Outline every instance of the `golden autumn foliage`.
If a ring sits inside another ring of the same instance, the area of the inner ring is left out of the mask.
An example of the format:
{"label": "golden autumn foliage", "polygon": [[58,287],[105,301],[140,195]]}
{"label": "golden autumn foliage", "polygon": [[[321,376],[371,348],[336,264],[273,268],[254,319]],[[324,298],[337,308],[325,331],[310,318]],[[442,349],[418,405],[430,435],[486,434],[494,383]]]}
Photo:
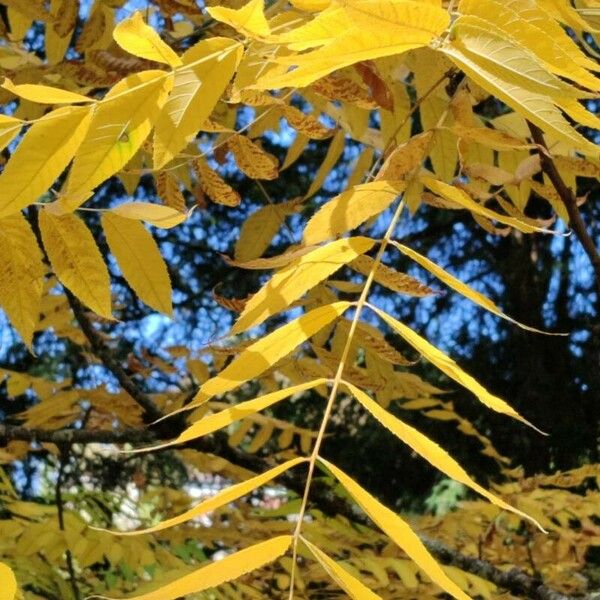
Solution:
{"label": "golden autumn foliage", "polygon": [[[479,554],[502,570],[534,563],[548,584],[575,594],[584,588],[575,575],[589,546],[599,545],[597,467],[525,479],[473,424],[459,415],[441,391],[410,371],[417,360],[434,367],[489,409],[515,420],[514,427],[537,425],[466,372],[459,363],[373,300],[374,286],[418,300],[438,293],[443,286],[535,336],[546,334],[508,316],[495,302],[398,238],[398,224],[414,217],[423,203],[440,211],[460,211],[492,235],[560,236],[551,223],[526,216],[529,193],[534,190],[568,226],[574,215],[555,179],[538,177],[550,164],[564,181],[600,176],[600,148],[581,133],[581,126],[600,129],[600,120],[583,102],[598,98],[600,65],[590,45],[600,27],[598,1],[532,0],[321,0],[196,2],[163,0],[133,13],[123,0],[95,0],[82,20],[77,0],[9,1],[7,5],[0,59],[4,112],[0,117],[0,305],[23,342],[34,353],[36,337],[49,330],[85,350],[91,364],[104,364],[123,389],[79,385],[76,380],[2,368],[9,398],[33,389],[40,401],[16,415],[18,425],[44,434],[8,433],[0,457],[7,466],[42,447],[62,465],[74,445],[83,457],[105,439],[113,445],[95,452],[132,460],[168,448],[187,469],[224,476],[227,486],[196,504],[184,490],[155,488],[129,499],[91,488],[67,509],[22,499],[3,470],[0,489],[0,599],[118,597],[163,600],[182,598],[437,598],[509,598],[512,592],[466,569],[441,563],[431,536],[470,556]],[[160,231],[184,226],[199,210],[244,208],[236,181],[245,176],[264,194],[266,204],[244,218],[229,265],[269,275],[248,299],[219,302],[239,312],[226,336],[203,350],[177,346],[168,357],[129,357],[127,369],[109,353],[112,342],[97,325],[119,322],[120,309],[111,292],[116,266],[135,296],[151,310],[174,319],[172,271]],[[470,500],[445,517],[399,515],[324,455],[333,410],[339,401],[356,403],[362,412],[444,474],[486,500]],[[491,489],[477,482],[446,450],[403,419],[404,411],[417,411],[426,418],[456,421],[458,431],[475,438],[502,469],[505,481]],[[287,169],[304,158],[313,140],[328,147],[303,196],[271,199],[262,182],[286,181]],[[343,190],[321,205],[313,201],[351,143],[361,149]],[[274,416],[270,408],[299,402],[310,392],[319,416],[316,428]],[[180,389],[148,394],[139,380],[170,369],[177,359],[184,365]],[[280,508],[257,510],[244,499],[278,478],[289,492]],[[358,506],[362,518],[330,513],[312,504],[317,478],[345,506]],[[293,133],[283,163],[265,147],[265,133],[283,124]],[[389,263],[391,255],[404,256],[439,281],[435,288]],[[105,515],[126,502],[139,530],[123,531]],[[216,561],[200,550],[192,566],[181,558],[189,539],[223,553]],[[278,233],[291,226],[297,234],[282,254],[267,253]],[[262,454],[264,471],[236,465],[231,453]],[[132,193],[146,175],[154,181],[160,204]],[[219,433],[230,455],[215,456],[201,444]],[[105,187],[119,180],[128,193],[125,201],[106,200]],[[41,52],[26,51],[26,32],[35,31],[44,44]],[[390,343],[386,331],[407,343],[408,357]],[[119,564],[127,566],[129,577],[102,576]],[[290,485],[291,471],[302,474],[300,491]],[[499,108],[493,119],[481,109],[486,101]]]}

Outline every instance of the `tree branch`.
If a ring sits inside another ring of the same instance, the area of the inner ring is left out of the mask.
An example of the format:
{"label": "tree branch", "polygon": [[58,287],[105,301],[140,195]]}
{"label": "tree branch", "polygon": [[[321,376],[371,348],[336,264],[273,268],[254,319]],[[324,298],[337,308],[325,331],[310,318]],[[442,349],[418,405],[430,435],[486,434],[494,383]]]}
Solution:
{"label": "tree branch", "polygon": [[[516,595],[532,600],[584,600],[590,596],[577,597],[565,595],[544,585],[541,581],[516,568],[504,572],[485,560],[465,555],[439,541],[420,534],[420,538],[429,551],[443,564],[455,566],[466,572],[479,576]],[[108,444],[151,444],[163,440],[160,436],[151,431],[143,429],[127,429],[120,431],[70,429],[61,429],[53,431],[6,425],[0,425],[0,445],[12,441],[28,441],[61,445],[99,443]],[[206,436],[186,445],[200,451],[214,453],[239,466],[258,472],[263,472],[274,465],[259,456],[247,454],[228,445],[226,434],[217,433],[210,436]],[[372,527],[373,525],[366,515],[351,503],[334,493],[329,485],[318,479],[313,484],[312,502],[328,515],[341,515],[356,523]],[[304,487],[304,480],[288,471],[278,478],[287,488],[301,494]],[[163,439],[174,437],[172,433]]]}
{"label": "tree branch", "polygon": [[155,421],[164,416],[161,410],[157,407],[149,396],[141,390],[137,384],[131,379],[119,363],[114,357],[112,351],[106,345],[98,333],[85,313],[84,308],[76,297],[65,287],[64,290],[75,317],[79,325],[90,344],[93,352],[102,362],[107,369],[115,376],[121,386],[143,410],[148,420]]}
{"label": "tree branch", "polygon": [[597,286],[600,292],[600,255],[591,236],[588,232],[577,205],[575,194],[565,183],[558,171],[555,164],[550,155],[541,129],[534,124],[528,121],[528,125],[534,142],[539,146],[538,155],[539,153],[542,170],[548,177],[565,206],[569,217],[570,225],[573,231],[581,244],[591,263],[595,273],[595,277]]}

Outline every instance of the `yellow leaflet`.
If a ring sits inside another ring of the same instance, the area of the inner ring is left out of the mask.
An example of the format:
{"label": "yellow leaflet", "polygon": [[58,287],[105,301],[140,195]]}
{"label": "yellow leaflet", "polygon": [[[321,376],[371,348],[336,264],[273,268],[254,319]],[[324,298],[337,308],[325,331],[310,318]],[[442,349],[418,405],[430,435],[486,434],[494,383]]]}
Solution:
{"label": "yellow leaflet", "polygon": [[0,591],[0,600],[12,600],[16,597],[17,589],[17,582],[14,573],[10,567],[4,563],[0,561],[0,582],[2,582],[2,588]]}
{"label": "yellow leaflet", "polygon": [[512,38],[497,32],[497,28],[481,18],[469,15],[459,17],[452,27],[453,44],[462,50],[468,52],[470,56],[484,68],[504,79],[539,94],[563,97],[586,97],[586,93],[564,82],[546,69],[529,49],[515,44]]}
{"label": "yellow leaflet", "polygon": [[172,86],[173,78],[163,71],[142,71],[127,77],[116,84],[95,108],[88,132],[74,160],[61,203],[65,209],[73,210],[84,202],[95,187],[122,169],[135,154],[149,134]]}
{"label": "yellow leaflet", "polygon": [[283,254],[267,258],[259,258],[246,261],[239,261],[225,258],[225,261],[231,266],[251,270],[261,270],[276,269],[287,265],[294,260],[312,251],[317,246],[293,246]]}
{"label": "yellow leaflet", "polygon": [[32,337],[39,320],[45,270],[43,263],[43,258],[36,239],[28,223],[22,214],[18,213],[0,220],[0,300],[0,305],[26,345],[31,349]]}
{"label": "yellow leaflet", "polygon": [[119,532],[111,531],[111,533],[122,536],[127,536],[144,534],[157,532],[183,523],[202,515],[215,510],[240,498],[246,495],[269,482],[290,469],[308,460],[306,457],[300,457],[288,461],[262,474],[258,475],[240,483],[233,485],[204,501],[187,511],[175,517],[167,519],[152,527],[141,530],[129,532]]}
{"label": "yellow leaflet", "polygon": [[[237,421],[259,412],[288,397],[328,382],[327,379],[320,378],[312,381],[272,392],[251,400],[242,402],[214,414],[202,418],[181,433],[179,437],[170,442],[149,448],[141,449],[135,452],[144,452],[183,443],[203,436],[228,426]],[[198,404],[193,402],[191,404],[169,415],[195,408]]]}
{"label": "yellow leaflet", "polygon": [[241,8],[237,10],[223,7],[207,7],[207,11],[212,18],[225,23],[233,27],[237,30],[251,37],[258,37],[270,35],[270,28],[264,13],[264,0],[251,0]]}
{"label": "yellow leaflet", "polygon": [[[213,588],[272,562],[284,554],[290,546],[292,539],[289,535],[274,538],[251,546],[201,568],[151,592],[136,596],[129,596],[130,600],[174,600],[183,596]],[[95,597],[111,600],[119,600],[102,596]]]}
{"label": "yellow leaflet", "polygon": [[575,99],[567,98],[557,101],[557,105],[569,115],[573,119],[578,123],[594,129],[600,130],[600,118],[595,114],[586,109],[586,108]]}
{"label": "yellow leaflet", "polygon": [[[211,168],[203,157],[199,156],[193,162],[193,167],[198,176],[198,183],[203,192],[213,201],[228,206],[236,206],[240,204],[241,198],[238,192],[225,182],[216,171]],[[247,218],[243,226],[248,222]]]}
{"label": "yellow leaflet", "polygon": [[[397,271],[381,263],[379,263],[374,273],[373,278],[376,282],[398,293],[419,297],[424,297],[437,293],[427,286],[417,279],[409,275]],[[367,256],[360,256],[349,265],[355,270],[367,277],[374,270],[375,260]]]}
{"label": "yellow leaflet", "polygon": [[296,8],[300,10],[312,12],[316,12],[327,9],[330,4],[332,0],[290,0],[291,4]]}
{"label": "yellow leaflet", "polygon": [[44,85],[30,84],[22,84],[16,85],[9,79],[5,77],[2,87],[13,94],[29,101],[44,104],[60,104],[85,103],[94,102],[94,100],[80,94]]}
{"label": "yellow leaflet", "polygon": [[403,253],[429,271],[447,285],[462,295],[468,298],[478,305],[494,314],[507,320],[526,330],[541,333],[549,333],[522,324],[503,313],[495,303],[485,296],[472,288],[452,275],[424,256],[409,248],[395,241],[389,242]]}
{"label": "yellow leaflet", "polygon": [[169,229],[181,223],[187,219],[188,214],[183,214],[171,207],[162,205],[135,201],[121,204],[111,209],[110,212],[125,218],[145,221],[160,228]]}
{"label": "yellow leaflet", "polygon": [[132,16],[119,23],[115,28],[113,32],[113,37],[117,44],[127,52],[135,56],[149,60],[167,64],[172,67],[177,67],[183,64],[182,61],[172,48],[163,41],[155,30],[144,22],[142,15],[140,11],[136,11]]}
{"label": "yellow leaflet", "polygon": [[[553,72],[576,82],[583,86],[596,91],[600,89],[600,80],[587,71],[583,65],[588,65],[592,68],[598,68],[566,35],[563,29],[543,11],[533,7],[530,3],[519,0],[520,6],[494,0],[462,0],[459,5],[459,12],[473,15],[489,21],[489,27],[506,32],[509,36],[533,53],[542,64]],[[532,10],[535,10],[538,18],[533,20]],[[519,14],[518,10],[527,11],[527,14]],[[567,44],[563,45],[564,37],[567,37]],[[577,64],[576,57],[584,62]]]}
{"label": "yellow leaflet", "polygon": [[197,133],[209,116],[226,87],[242,57],[243,48],[237,41],[217,37],[198,42],[184,53],[182,57],[183,66],[175,70],[173,89],[156,122],[154,137],[154,150],[153,161],[156,169],[161,168],[180,152]]}
{"label": "yellow leaflet", "polygon": [[166,265],[155,241],[143,224],[136,220],[125,218],[109,212],[104,212],[102,216],[102,226],[111,252],[117,261],[124,277],[141,300],[157,311],[172,315],[171,284]]}
{"label": "yellow leaflet", "polygon": [[273,275],[271,279],[255,294],[247,302],[241,315],[231,330],[232,335],[240,333],[260,324],[271,316],[290,306],[292,302],[303,296],[306,292],[328,277],[340,268],[371,249],[374,244],[373,240],[363,237],[357,237],[335,241],[315,249],[311,252],[297,259]]}
{"label": "yellow leaflet", "polygon": [[235,245],[234,255],[236,260],[245,262],[260,257],[269,246],[273,238],[285,221],[285,217],[299,211],[299,206],[295,201],[277,204],[271,204],[260,208],[251,214],[244,222],[241,228],[240,233]]}
{"label": "yellow leaflet", "polygon": [[426,131],[424,133],[414,136],[404,144],[395,148],[385,161],[378,173],[376,179],[400,180],[413,172],[416,168],[420,166],[430,150],[434,131]]}
{"label": "yellow leaflet", "polygon": [[335,238],[346,232],[356,228],[368,219],[382,212],[393,202],[404,189],[405,183],[398,181],[377,181],[359,185],[340,194],[325,204],[309,221],[305,229],[303,238],[306,245],[316,244],[328,239]]}
{"label": "yellow leaflet", "polygon": [[[427,45],[445,30],[449,22],[448,12],[437,6],[430,4],[408,0],[401,2],[390,0],[375,0],[368,2],[347,2],[336,18],[338,25],[337,36],[325,39],[326,43],[316,50],[306,53],[283,58],[279,58],[275,61],[282,64],[295,65],[296,69],[281,75],[266,75],[260,78],[254,87],[258,89],[268,89],[286,87],[304,87],[334,71],[361,61],[400,54],[409,50]],[[304,40],[298,39],[296,45]],[[310,30],[310,35],[314,35],[314,31]]]}
{"label": "yellow leaflet", "polygon": [[4,115],[0,115],[0,150],[2,150],[14,139],[21,129],[24,123],[19,119]]}
{"label": "yellow leaflet", "polygon": [[439,586],[446,592],[460,600],[470,600],[469,596],[464,593],[444,572],[441,567],[425,547],[419,538],[404,520],[382,504],[359,485],[348,475],[331,463],[320,457],[320,462],[328,469],[352,496],[359,505],[370,518],[375,523]]}
{"label": "yellow leaflet", "polygon": [[350,307],[352,303],[340,301],[316,308],[265,336],[261,338],[249,346],[221,372],[203,384],[194,398],[189,408],[204,402],[216,394],[221,394],[236,388],[243,383],[253,379],[275,364],[279,360],[287,355],[298,346],[340,316]]}
{"label": "yellow leaflet", "polygon": [[81,219],[72,214],[57,216],[51,215],[47,209],[39,210],[39,224],[44,246],[53,270],[60,282],[92,310],[102,317],[112,320],[110,281],[107,267],[90,231]]}
{"label": "yellow leaflet", "polygon": [[455,123],[451,129],[453,133],[463,140],[470,142],[474,142],[499,151],[513,151],[517,149],[530,148],[534,148],[535,145],[527,143],[526,141],[501,131],[485,127],[467,127],[459,123]]}
{"label": "yellow leaflet", "polygon": [[348,382],[342,382],[349,391],[375,419],[406,444],[414,451],[447,476],[465,485],[478,493],[500,508],[514,513],[531,521],[544,532],[544,530],[536,520],[502,500],[475,482],[468,474],[444,449],[417,430],[401,421],[370,398],[365,392]]}
{"label": "yellow leaflet", "polygon": [[373,592],[335,561],[318,548],[309,542],[305,538],[301,538],[303,542],[332,579],[347,593],[349,597],[355,600],[381,600],[381,597]]}
{"label": "yellow leaflet", "polygon": [[308,198],[315,194],[320,189],[328,174],[333,168],[342,154],[345,146],[345,133],[343,129],[339,129],[331,141],[324,159],[312,181],[305,197]]}
{"label": "yellow leaflet", "polygon": [[277,178],[279,165],[276,157],[262,149],[257,143],[242,135],[235,135],[227,140],[227,146],[234,156],[238,167],[247,176],[254,179],[259,179],[272,180]]}
{"label": "yellow leaflet", "polygon": [[512,417],[540,431],[525,419],[503,400],[491,394],[471,376],[464,372],[453,360],[408,327],[383,311],[369,304],[370,308],[397,333],[402,337],[428,360],[448,376],[475,394],[482,403],[495,411]]}
{"label": "yellow leaflet", "polygon": [[0,176],[0,218],[15,213],[36,200],[49,189],[71,160],[81,143],[90,123],[91,107],[61,107],[47,114],[34,123],[25,135]]}
{"label": "yellow leaflet", "polygon": [[[530,120],[544,131],[550,133],[583,153],[598,157],[600,153],[598,147],[577,132],[563,116],[549,96],[526,89],[502,77],[488,69],[477,61],[475,57],[469,53],[451,45],[445,45],[441,49],[448,57],[476,83],[505,103],[519,114]],[[562,103],[568,102],[576,103],[576,99],[564,98],[555,98],[556,102],[562,107]]]}
{"label": "yellow leaflet", "polygon": [[510,226],[525,233],[541,232],[546,233],[554,233],[550,231],[512,217],[503,215],[491,210],[476,202],[464,191],[449,184],[440,181],[428,176],[422,176],[421,180],[430,190],[472,212]]}

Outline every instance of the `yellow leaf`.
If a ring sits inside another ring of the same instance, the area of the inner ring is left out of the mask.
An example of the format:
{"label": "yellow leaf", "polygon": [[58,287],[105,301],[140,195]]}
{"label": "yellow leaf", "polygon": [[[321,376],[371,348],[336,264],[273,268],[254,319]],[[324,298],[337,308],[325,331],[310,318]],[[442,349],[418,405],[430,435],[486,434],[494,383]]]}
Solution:
{"label": "yellow leaf", "polygon": [[[154,591],[141,595],[130,597],[130,600],[174,600],[180,597],[210,589],[232,580],[272,562],[284,554],[290,546],[292,539],[289,535],[281,536],[259,543],[227,556],[220,560],[213,562]],[[100,598],[108,598],[101,596],[96,596]],[[111,598],[107,600],[119,600]]]}
{"label": "yellow leaf", "polygon": [[[199,186],[206,195],[212,200],[217,203],[232,207],[240,204],[241,198],[238,192],[236,191],[220,177],[220,175],[209,166],[203,157],[198,157],[193,162],[193,167],[197,174]],[[244,221],[244,227],[248,220]]]}
{"label": "yellow leaf", "polygon": [[[272,76],[268,74],[260,78],[254,87],[258,89],[269,89],[285,87],[304,87],[334,71],[361,61],[399,54],[415,48],[426,46],[449,25],[449,13],[440,7],[432,4],[408,0],[401,2],[390,0],[374,0],[367,2],[347,1],[340,10],[338,3],[333,3],[330,8],[332,15],[329,23],[323,18],[319,19],[323,26],[317,29],[317,39],[310,38],[305,47],[322,45],[312,52],[276,59],[279,63],[297,66],[294,70],[281,75]],[[306,28],[306,36],[314,36],[315,28]],[[305,41],[300,35],[296,45]],[[327,35],[323,37],[323,29],[327,30]],[[332,35],[334,23],[336,28]]]}
{"label": "yellow leaf", "polygon": [[178,179],[169,171],[162,171],[155,175],[155,181],[157,193],[165,204],[170,207],[181,213],[186,213],[186,208],[185,199],[179,187]]}
{"label": "yellow leaf", "polygon": [[385,161],[378,173],[376,179],[398,180],[403,179],[421,165],[429,152],[431,146],[433,135],[433,131],[427,131],[427,132],[414,136],[404,144],[395,148],[394,150]]}
{"label": "yellow leaf", "polygon": [[489,27],[504,32],[536,55],[537,59],[548,69],[557,74],[592,90],[600,90],[600,81],[584,68],[597,69],[597,65],[589,59],[558,24],[544,11],[533,3],[519,0],[511,2],[500,2],[496,0],[462,0],[459,5],[459,11],[463,14],[473,15],[489,21]]}
{"label": "yellow leaf", "polygon": [[160,228],[169,229],[185,221],[188,215],[180,212],[171,207],[162,205],[135,201],[121,204],[109,210],[111,212],[125,218],[144,221]]}
{"label": "yellow leaf", "polygon": [[36,239],[28,223],[21,213],[17,213],[0,221],[0,298],[0,304],[9,319],[21,336],[25,344],[31,349],[32,337],[39,320],[45,270],[43,263],[43,258]]}
{"label": "yellow leaf", "polygon": [[285,221],[285,217],[298,211],[298,204],[293,202],[270,204],[260,208],[251,214],[244,222],[241,228],[240,233],[235,245],[234,255],[237,260],[244,262],[260,257],[269,246],[273,238]]}
{"label": "yellow leaf", "polygon": [[374,244],[373,240],[363,237],[356,237],[347,239],[342,239],[317,248],[307,254],[302,256],[274,274],[270,280],[255,294],[247,302],[241,315],[231,330],[231,334],[238,334],[260,324],[268,318],[286,308],[312,288],[343,266],[371,249]]}
{"label": "yellow leaf", "polygon": [[401,421],[383,408],[360,389],[348,382],[342,382],[349,391],[375,419],[406,444],[414,451],[447,476],[470,488],[481,495],[500,508],[514,513],[533,522],[539,528],[544,531],[540,524],[531,517],[515,508],[476,483],[460,465],[444,449],[414,428]]}
{"label": "yellow leaf", "polygon": [[504,79],[536,93],[562,97],[581,97],[586,96],[584,92],[564,82],[550,72],[541,64],[531,50],[516,43],[513,38],[499,33],[496,26],[476,16],[467,15],[459,17],[452,26],[453,45],[465,52],[485,69]]}
{"label": "yellow leaf", "polygon": [[5,77],[2,87],[11,93],[29,101],[44,104],[61,104],[84,103],[94,102],[94,100],[80,94],[44,85],[32,84],[22,84],[16,85],[9,79]]}
{"label": "yellow leaf", "polygon": [[300,457],[288,461],[271,469],[266,472],[239,483],[226,488],[215,495],[201,502],[192,508],[177,516],[163,521],[152,527],[146,529],[128,532],[110,532],[122,536],[127,536],[152,533],[166,529],[186,522],[209,512],[213,511],[246,495],[269,482],[285,472],[302,463],[307,462],[308,458]]}
{"label": "yellow leaf", "polygon": [[279,360],[287,355],[299,345],[314,335],[341,315],[350,307],[351,303],[342,301],[318,307],[286,324],[248,346],[242,353],[217,375],[203,384],[194,398],[191,407],[204,402],[216,394],[221,394],[236,388],[244,382],[253,379],[275,364]]}
{"label": "yellow leaf", "polygon": [[76,155],[66,186],[65,196],[60,200],[64,208],[73,210],[86,200],[90,191],[123,168],[134,155],[148,136],[172,86],[172,76],[162,71],[145,71],[128,76],[116,84],[96,107],[87,134]]}
{"label": "yellow leaf", "polygon": [[329,470],[351,495],[368,516],[430,577],[432,581],[438,585],[446,592],[460,600],[470,600],[469,596],[464,593],[456,584],[451,581],[434,558],[425,547],[419,538],[412,530],[406,522],[371,495],[340,469],[325,459],[319,458],[320,462]]}
{"label": "yellow leaf", "polygon": [[[138,451],[144,452],[179,444],[198,438],[228,426],[235,422],[261,411],[288,397],[326,383],[328,379],[320,378],[301,384],[289,387],[266,394],[257,398],[239,403],[212,415],[202,417],[181,433],[175,440],[148,448],[144,448]],[[169,415],[194,408],[199,404],[193,401],[191,404]]]}
{"label": "yellow leaf", "polygon": [[82,141],[90,123],[91,107],[61,107],[47,114],[34,123],[25,135],[0,176],[0,218],[15,213],[35,201],[49,189],[71,160]]}
{"label": "yellow leaf", "polygon": [[470,142],[474,142],[499,151],[514,151],[515,149],[532,148],[534,145],[501,131],[485,127],[466,127],[456,122],[452,128],[452,130],[457,136],[463,140]]}
{"label": "yellow leaf", "polygon": [[307,192],[305,197],[308,198],[315,194],[321,187],[327,176],[333,168],[344,151],[345,145],[345,133],[343,129],[339,129],[333,138],[329,146],[324,159],[315,175]]}
{"label": "yellow leaf", "polygon": [[526,330],[533,331],[539,333],[547,333],[520,323],[502,312],[498,306],[483,294],[477,291],[455,277],[424,256],[409,248],[392,240],[390,243],[403,253],[426,269],[447,285],[462,295],[468,298],[480,306],[496,315],[509,321]]}
{"label": "yellow leaf", "polygon": [[199,41],[182,55],[183,66],[175,71],[173,90],[156,122],[154,137],[154,165],[157,170],[162,167],[178,154],[197,133],[209,116],[226,87],[241,59],[243,48],[238,42],[230,39],[217,37]]}
{"label": "yellow leaf", "polygon": [[0,115],[0,150],[3,150],[16,136],[20,131],[24,123],[19,119],[4,115]]}
{"label": "yellow leaf", "polygon": [[[544,131],[551,134],[584,153],[598,157],[600,153],[599,148],[576,131],[564,117],[553,101],[551,97],[522,87],[513,81],[500,76],[496,71],[489,70],[486,65],[479,62],[467,51],[447,43],[440,49],[469,77],[477,84],[487,91],[495,96],[519,114],[530,120]],[[553,99],[561,105],[567,102],[578,104],[573,98],[557,98]]]}
{"label": "yellow leaf", "polygon": [[405,325],[376,307],[369,305],[371,309],[397,333],[402,337],[428,360],[448,376],[472,392],[485,405],[495,411],[512,417],[538,430],[503,400],[493,395],[489,392],[471,376],[466,373],[449,357]]}
{"label": "yellow leaf", "polygon": [[82,220],[73,214],[54,216],[44,209],[39,211],[39,224],[44,246],[53,270],[60,282],[93,311],[108,319],[112,319],[110,280],[106,265],[91,233]]}
{"label": "yellow leaf", "polygon": [[140,11],[136,11],[132,16],[119,23],[115,28],[113,32],[113,37],[117,44],[127,52],[135,56],[149,60],[166,64],[172,67],[177,67],[183,64],[182,61],[172,48],[163,41],[155,30],[144,22],[142,15]]}
{"label": "yellow leaf", "polygon": [[270,34],[270,28],[264,13],[264,0],[252,0],[238,10],[218,6],[214,7],[207,7],[207,11],[212,18],[225,23],[233,27],[244,34],[252,37],[257,36],[266,36]]}
{"label": "yellow leaf", "polygon": [[535,226],[527,222],[508,216],[503,215],[489,209],[471,199],[467,193],[460,189],[449,184],[440,181],[428,176],[422,176],[421,181],[432,191],[446,199],[474,213],[510,226],[525,233],[541,232],[546,233],[552,233],[551,231]]}
{"label": "yellow leaf", "polygon": [[17,582],[14,573],[10,567],[4,563],[0,561],[0,580],[2,583],[2,589],[0,589],[0,600],[12,600],[16,597],[17,591]]}
{"label": "yellow leaf", "polygon": [[325,204],[310,220],[305,229],[303,238],[306,245],[316,244],[328,239],[335,238],[348,231],[354,229],[370,218],[382,212],[397,198],[404,188],[404,183],[395,181],[377,181],[359,185],[342,193]]}
{"label": "yellow leaf", "polygon": [[143,224],[138,221],[122,217],[110,212],[104,212],[102,218],[102,226],[111,252],[117,261],[126,280],[141,300],[157,311],[172,315],[171,284],[166,265],[155,241]]}
{"label": "yellow leaf", "polygon": [[270,180],[276,179],[278,175],[278,162],[276,157],[263,150],[257,143],[242,135],[235,135],[227,140],[227,146],[234,155],[237,165],[242,172],[250,178]]}
{"label": "yellow leaf", "polygon": [[318,548],[309,542],[305,538],[301,538],[303,542],[332,579],[347,593],[349,597],[355,600],[380,600],[382,598],[367,588],[360,580],[356,578]]}
{"label": "yellow leaf", "polygon": [[[374,273],[374,280],[378,283],[398,293],[419,297],[425,297],[436,293],[435,291],[413,277],[404,273],[401,273],[392,268],[380,263]],[[374,268],[375,261],[371,257],[365,256],[361,256],[352,262],[351,267],[367,277]]]}

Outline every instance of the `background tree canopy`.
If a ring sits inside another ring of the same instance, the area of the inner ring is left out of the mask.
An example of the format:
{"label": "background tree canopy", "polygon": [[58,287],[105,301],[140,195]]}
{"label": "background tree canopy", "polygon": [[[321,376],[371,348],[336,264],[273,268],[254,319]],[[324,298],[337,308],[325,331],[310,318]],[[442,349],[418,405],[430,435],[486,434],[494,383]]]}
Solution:
{"label": "background tree canopy", "polygon": [[599,587],[600,309],[598,92],[600,8],[599,0],[349,0],[229,1],[10,0],[1,5],[0,173],[0,600],[111,598],[468,598],[592,598]]}

